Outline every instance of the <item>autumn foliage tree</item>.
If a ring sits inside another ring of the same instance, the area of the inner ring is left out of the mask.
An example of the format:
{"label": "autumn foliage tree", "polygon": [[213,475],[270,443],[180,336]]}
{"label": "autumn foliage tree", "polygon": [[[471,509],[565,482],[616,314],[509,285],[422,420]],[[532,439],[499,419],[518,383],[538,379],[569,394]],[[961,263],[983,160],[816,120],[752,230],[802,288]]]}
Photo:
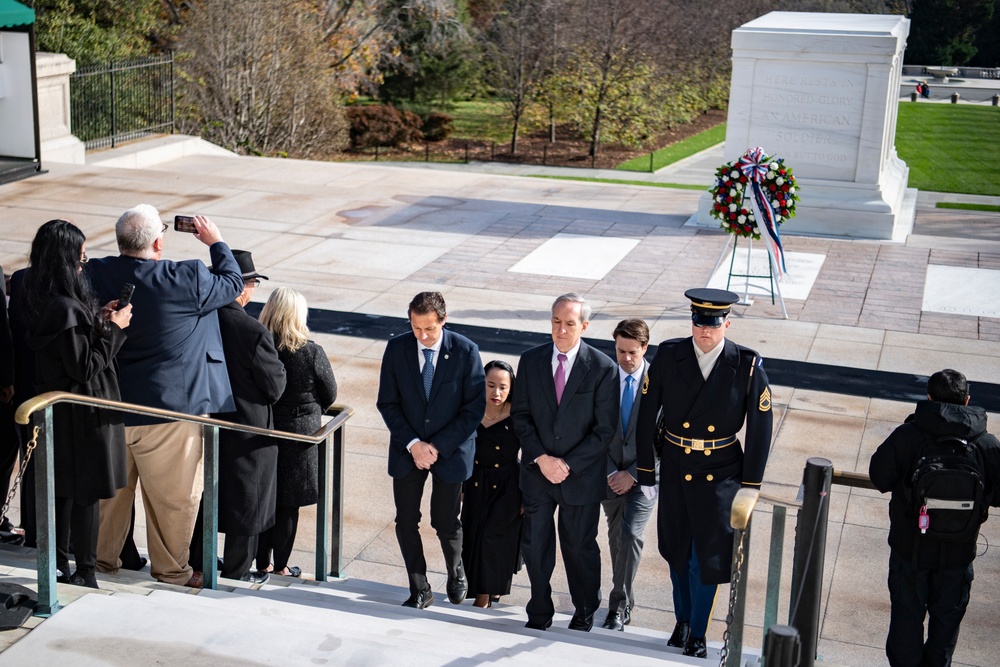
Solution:
{"label": "autumn foliage tree", "polygon": [[182,101],[189,114],[182,123],[210,141],[241,153],[303,157],[322,157],[347,144],[347,126],[341,104],[341,96],[319,24],[320,17],[306,4],[292,0],[205,0],[192,8],[181,36],[181,70],[184,84]]}

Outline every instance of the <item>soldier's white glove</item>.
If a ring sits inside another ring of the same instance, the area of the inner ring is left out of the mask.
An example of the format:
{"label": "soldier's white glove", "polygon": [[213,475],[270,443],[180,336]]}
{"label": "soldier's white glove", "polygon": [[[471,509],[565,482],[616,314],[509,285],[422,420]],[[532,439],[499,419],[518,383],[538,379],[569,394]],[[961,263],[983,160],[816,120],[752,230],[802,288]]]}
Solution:
{"label": "soldier's white glove", "polygon": [[643,494],[647,500],[652,500],[656,498],[657,494],[657,488],[654,486],[641,486],[641,490]]}

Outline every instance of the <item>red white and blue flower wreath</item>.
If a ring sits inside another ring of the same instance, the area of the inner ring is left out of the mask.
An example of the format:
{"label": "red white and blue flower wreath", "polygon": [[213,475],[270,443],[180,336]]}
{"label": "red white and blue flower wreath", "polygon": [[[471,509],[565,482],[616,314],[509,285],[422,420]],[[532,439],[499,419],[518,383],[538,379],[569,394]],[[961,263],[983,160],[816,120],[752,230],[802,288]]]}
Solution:
{"label": "red white and blue flower wreath", "polygon": [[795,180],[791,167],[785,166],[783,158],[773,158],[765,154],[762,148],[756,147],[749,150],[739,159],[721,166],[716,173],[716,184],[710,191],[713,195],[713,204],[710,214],[720,221],[721,227],[732,234],[757,240],[764,239],[782,272],[786,271],[783,249],[778,228],[786,220],[795,216],[795,207],[799,198]]}

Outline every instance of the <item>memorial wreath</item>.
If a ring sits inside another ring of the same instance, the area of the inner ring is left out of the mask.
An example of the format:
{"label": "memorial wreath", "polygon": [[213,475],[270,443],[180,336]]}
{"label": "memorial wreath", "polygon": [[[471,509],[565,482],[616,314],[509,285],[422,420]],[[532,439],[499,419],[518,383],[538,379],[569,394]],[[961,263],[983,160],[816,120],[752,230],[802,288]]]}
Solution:
{"label": "memorial wreath", "polygon": [[775,258],[784,267],[784,260],[778,228],[785,220],[795,216],[796,203],[799,198],[792,168],[785,165],[783,159],[770,157],[759,146],[746,151],[739,159],[722,165],[716,172],[716,183],[710,191],[714,200],[710,214],[720,221],[721,227],[729,233],[758,240],[762,238],[762,228],[769,246],[773,246]]}

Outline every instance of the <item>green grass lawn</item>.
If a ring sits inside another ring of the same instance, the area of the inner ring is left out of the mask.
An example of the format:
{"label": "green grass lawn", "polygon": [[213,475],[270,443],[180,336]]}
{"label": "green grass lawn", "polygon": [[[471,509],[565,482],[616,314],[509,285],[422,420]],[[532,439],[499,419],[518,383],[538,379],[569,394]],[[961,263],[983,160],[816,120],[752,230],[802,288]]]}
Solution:
{"label": "green grass lawn", "polygon": [[647,172],[654,171],[722,142],[725,141],[726,123],[720,125],[658,150],[653,153],[653,170],[650,169],[650,158],[649,154],[632,159],[617,166],[618,170]]}
{"label": "green grass lawn", "polygon": [[937,202],[935,207],[941,209],[965,210],[970,211],[995,212],[1000,212],[1000,206],[996,205],[967,203],[945,202]]}
{"label": "green grass lawn", "polygon": [[495,101],[481,101],[477,100],[456,102],[445,113],[453,116],[455,129],[453,134],[454,138],[482,141],[494,141],[501,143],[510,141],[510,122],[506,118],[506,110],[503,104]]}
{"label": "green grass lawn", "polygon": [[607,179],[599,178],[577,177],[554,175],[545,175],[531,174],[527,176],[538,178],[544,178],[564,180],[590,182],[644,186],[666,188],[696,190],[702,191],[707,189],[702,185],[666,183],[632,180]]}
{"label": "green grass lawn", "polygon": [[1000,196],[1000,159],[997,154],[997,148],[1000,144],[1000,108],[977,105],[927,104],[904,102],[899,105],[896,139],[897,153],[910,167],[909,186],[931,191]]}

